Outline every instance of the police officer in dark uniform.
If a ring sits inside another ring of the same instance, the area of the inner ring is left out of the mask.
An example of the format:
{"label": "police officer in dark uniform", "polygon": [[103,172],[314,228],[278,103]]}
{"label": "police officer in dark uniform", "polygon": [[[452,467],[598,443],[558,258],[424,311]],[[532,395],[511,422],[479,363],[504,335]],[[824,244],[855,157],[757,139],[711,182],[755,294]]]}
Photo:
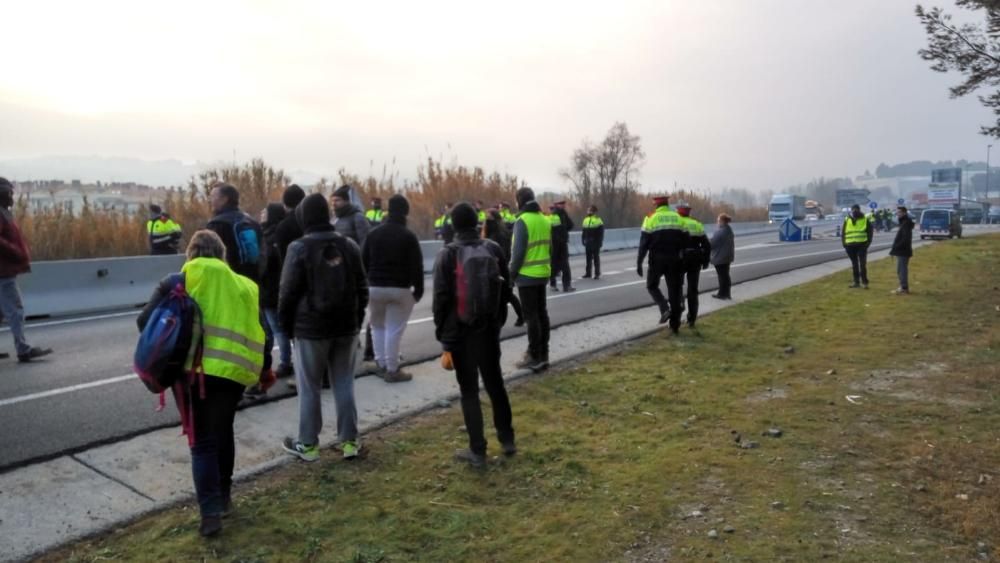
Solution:
{"label": "police officer in dark uniform", "polygon": [[711,246],[708,238],[705,233],[703,224],[690,216],[691,206],[683,201],[675,205],[677,212],[681,217],[681,224],[688,233],[688,241],[684,250],[683,263],[687,286],[687,323],[690,328],[694,328],[698,313],[699,305],[699,285],[700,271],[708,268],[711,254]]}
{"label": "police officer in dark uniform", "polygon": [[[683,253],[688,244],[689,235],[681,221],[681,217],[669,207],[669,200],[667,196],[658,196],[653,199],[657,209],[643,220],[637,263],[637,274],[643,278],[643,262],[649,254],[649,268],[646,280],[647,290],[659,308],[661,315],[659,321],[661,325],[668,322],[672,333],[677,334],[681,323],[683,278],[684,274]],[[668,295],[666,299],[659,287],[662,276],[666,278]]]}

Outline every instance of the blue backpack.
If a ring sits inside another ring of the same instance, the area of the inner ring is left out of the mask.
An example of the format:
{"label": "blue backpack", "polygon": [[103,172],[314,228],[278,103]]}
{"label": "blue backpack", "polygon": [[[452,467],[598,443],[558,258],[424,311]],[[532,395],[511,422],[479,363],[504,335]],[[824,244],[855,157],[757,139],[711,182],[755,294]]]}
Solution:
{"label": "blue backpack", "polygon": [[184,367],[193,339],[195,321],[200,319],[200,309],[193,299],[186,293],[183,274],[173,274],[170,279],[171,291],[163,298],[153,311],[137,343],[134,355],[134,370],[150,392],[161,394],[170,389],[177,383],[184,381]]}

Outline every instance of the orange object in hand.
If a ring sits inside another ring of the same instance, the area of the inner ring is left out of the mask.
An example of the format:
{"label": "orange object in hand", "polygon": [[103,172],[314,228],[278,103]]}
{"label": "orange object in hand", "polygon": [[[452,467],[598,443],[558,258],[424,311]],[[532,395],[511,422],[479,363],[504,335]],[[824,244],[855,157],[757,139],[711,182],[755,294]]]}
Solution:
{"label": "orange object in hand", "polygon": [[448,371],[454,371],[454,366],[452,356],[449,351],[444,351],[441,356],[441,364],[442,368]]}

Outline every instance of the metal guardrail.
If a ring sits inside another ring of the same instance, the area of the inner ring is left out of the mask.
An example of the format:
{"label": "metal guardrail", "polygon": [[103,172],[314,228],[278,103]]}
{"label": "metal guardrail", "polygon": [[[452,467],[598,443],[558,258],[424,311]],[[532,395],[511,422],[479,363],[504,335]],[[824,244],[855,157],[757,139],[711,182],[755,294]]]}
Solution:
{"label": "metal guardrail", "polygon": [[[167,256],[145,256],[36,262],[32,264],[32,272],[19,278],[25,312],[31,317],[82,314],[141,306],[148,300],[156,284],[167,274],[179,271],[184,261],[184,255]],[[636,228],[606,229],[603,251],[623,250],[638,247],[640,229]],[[441,241],[420,241],[425,273],[431,271],[437,254],[443,245]],[[732,223],[735,235],[744,235],[773,231],[777,226],[761,223]],[[570,233],[570,255],[578,255],[584,252],[581,240],[581,234],[578,230]],[[709,234],[714,225],[706,225]]]}

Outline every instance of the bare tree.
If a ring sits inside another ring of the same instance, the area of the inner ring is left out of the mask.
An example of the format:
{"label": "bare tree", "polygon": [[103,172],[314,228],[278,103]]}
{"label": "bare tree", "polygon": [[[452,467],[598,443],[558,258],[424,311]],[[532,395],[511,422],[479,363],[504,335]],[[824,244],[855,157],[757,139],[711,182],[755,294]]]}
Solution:
{"label": "bare tree", "polygon": [[966,77],[962,83],[949,89],[953,98],[961,97],[976,91],[981,87],[994,88],[993,92],[978,97],[982,104],[993,111],[997,120],[993,125],[981,127],[981,133],[996,138],[1000,138],[1000,91],[994,89],[1000,85],[1000,0],[956,0],[959,7],[972,11],[985,10],[985,22],[976,24],[970,23],[958,25],[952,23],[952,16],[938,7],[927,9],[920,5],[916,5],[916,14],[925,28],[928,38],[928,46],[918,52],[922,58],[933,63],[931,68],[939,72],[958,71]]}
{"label": "bare tree", "polygon": [[596,204],[601,210],[602,216],[610,226],[634,225],[638,220],[633,202],[640,184],[638,180],[641,168],[645,161],[645,154],[642,149],[640,137],[630,133],[626,124],[621,122],[614,124],[600,143],[595,145],[586,140],[572,154],[570,168],[560,171],[561,176],[572,184],[576,197],[582,205]]}

